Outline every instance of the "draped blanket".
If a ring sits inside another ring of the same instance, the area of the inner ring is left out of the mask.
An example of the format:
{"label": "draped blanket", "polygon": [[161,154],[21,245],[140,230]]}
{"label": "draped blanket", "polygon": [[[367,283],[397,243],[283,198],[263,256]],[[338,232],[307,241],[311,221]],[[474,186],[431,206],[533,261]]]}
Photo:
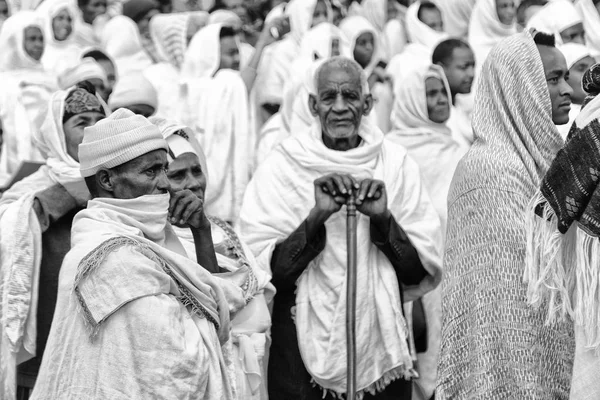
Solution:
{"label": "draped blanket", "polygon": [[[358,180],[371,178],[383,180],[386,185],[390,210],[418,250],[422,263],[430,274],[420,286],[405,289],[405,300],[410,301],[434,289],[441,279],[438,247],[440,231],[439,222],[431,203],[422,189],[416,165],[407,157],[404,149],[383,139],[383,133],[364,119],[360,134],[363,144],[357,148],[344,152],[330,150],[322,143],[320,123],[315,122],[310,131],[292,136],[275,149],[259,167],[247,190],[241,214],[242,233],[262,269],[269,269],[271,256],[276,245],[286,239],[304,220],[314,204],[313,180],[330,173],[349,173]],[[295,316],[300,350],[304,364],[316,383],[324,389],[339,395],[346,392],[346,341],[345,337],[346,283],[346,236],[345,207],[326,221],[327,243],[322,253],[312,261],[297,282]],[[411,356],[407,344],[407,326],[402,313],[398,283],[393,267],[382,252],[371,242],[369,234],[369,219],[363,215],[358,215],[358,262],[357,315],[361,316],[357,321],[357,388],[362,393],[374,393],[384,389],[391,381],[401,377],[415,377]]]}
{"label": "draped blanket", "polygon": [[527,303],[527,287],[522,281],[526,259],[526,236],[525,215],[527,204],[563,143],[552,121],[550,100],[541,59],[530,34],[526,32],[505,40],[493,49],[483,67],[477,90],[473,120],[476,142],[457,167],[448,198],[448,225],[444,263],[442,344],[438,374],[437,396],[441,399],[502,399],[507,398],[532,399],[568,399],[574,346],[572,327],[565,323],[552,327],[544,326],[544,315]]}

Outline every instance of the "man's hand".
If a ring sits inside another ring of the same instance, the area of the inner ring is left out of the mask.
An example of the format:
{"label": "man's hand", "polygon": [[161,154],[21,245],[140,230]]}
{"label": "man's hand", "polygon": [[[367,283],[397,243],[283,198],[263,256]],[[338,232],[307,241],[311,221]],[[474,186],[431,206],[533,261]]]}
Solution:
{"label": "man's hand", "polygon": [[384,182],[379,180],[365,179],[360,184],[356,200],[357,210],[363,214],[373,218],[381,217],[388,214],[387,194]]}
{"label": "man's hand", "polygon": [[169,219],[172,224],[181,227],[188,226],[195,229],[201,229],[210,227],[210,223],[204,213],[203,206],[203,201],[190,191],[186,189],[176,192],[171,192],[171,195],[169,211]]}
{"label": "man's hand", "polygon": [[346,202],[348,196],[359,187],[355,180],[350,175],[334,174],[329,174],[314,181],[315,191],[315,211],[319,212],[325,215],[327,218],[333,214],[339,211]]}

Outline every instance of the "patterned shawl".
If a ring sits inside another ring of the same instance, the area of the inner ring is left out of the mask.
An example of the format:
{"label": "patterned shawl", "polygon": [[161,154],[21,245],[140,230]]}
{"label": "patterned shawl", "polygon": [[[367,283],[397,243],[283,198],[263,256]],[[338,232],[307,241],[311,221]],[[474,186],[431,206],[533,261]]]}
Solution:
{"label": "patterned shawl", "polygon": [[[585,346],[600,350],[600,295],[598,287],[600,276],[597,272],[600,253],[599,243],[596,239],[600,236],[600,122],[599,118],[600,106],[599,86],[600,82],[600,64],[596,64],[584,74],[583,87],[590,95],[585,99],[582,111],[575,120],[564,148],[559,151],[548,172],[541,183],[541,187],[530,203],[528,217],[528,250],[526,278],[529,284],[528,296],[531,303],[547,310],[547,322],[561,321],[568,317],[574,318],[576,323],[582,326],[585,336]],[[581,229],[570,229],[573,225]]]}
{"label": "patterned shawl", "polygon": [[438,394],[440,399],[484,398],[489,399],[513,398],[526,399],[568,399],[574,347],[573,331],[569,325],[544,326],[544,315],[527,304],[526,286],[522,281],[525,266],[526,232],[524,215],[529,201],[563,142],[551,119],[551,104],[540,55],[528,31],[506,39],[493,49],[483,67],[476,94],[473,124],[476,140],[473,146],[457,167],[448,198],[448,224],[444,264],[442,344],[438,374]]}

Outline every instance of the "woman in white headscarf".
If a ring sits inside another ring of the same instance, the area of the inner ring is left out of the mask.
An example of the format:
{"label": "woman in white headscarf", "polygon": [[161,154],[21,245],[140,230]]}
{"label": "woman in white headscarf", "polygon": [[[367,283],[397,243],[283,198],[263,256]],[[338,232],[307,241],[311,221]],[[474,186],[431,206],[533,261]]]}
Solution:
{"label": "woman in white headscarf", "polygon": [[57,76],[69,68],[78,64],[80,55],[82,48],[77,45],[75,41],[74,26],[78,11],[72,0],[46,0],[38,7],[37,12],[41,15],[44,20],[44,35],[46,42],[42,63],[45,69]]}
{"label": "woman in white headscarf", "polygon": [[[452,133],[446,124],[450,115],[451,94],[442,68],[435,64],[420,70],[416,70],[406,76],[397,86],[392,114],[392,130],[386,137],[406,148],[410,157],[416,161],[419,167],[423,183],[441,220],[442,233],[446,232],[447,208],[447,199],[451,181],[458,163],[466,151],[452,139]],[[415,382],[419,398],[429,399],[433,393],[435,388],[441,335],[441,287],[424,296],[423,301],[427,326],[427,352],[418,354],[418,365],[419,378]],[[439,248],[443,248],[442,242]]]}
{"label": "woman in white headscarf", "polygon": [[476,60],[476,65],[481,66],[492,48],[503,39],[517,32],[516,23],[516,6],[514,0],[478,0],[473,10],[469,27],[469,42],[475,54]]}
{"label": "woman in white headscarf", "polygon": [[40,127],[45,116],[45,111],[51,94],[56,88],[56,78],[44,70],[41,61],[44,50],[44,40],[42,22],[34,11],[22,11],[7,19],[0,33],[0,80],[3,84],[0,92],[0,119],[3,131],[3,142],[0,157],[0,187],[5,186],[16,172],[24,161],[42,162],[43,158],[32,142],[32,136]]}
{"label": "woman in white headscarf", "polygon": [[100,46],[101,42],[101,32],[106,20],[105,14],[107,10],[107,0],[75,0],[78,8],[77,18],[75,20],[75,41],[81,48],[96,47]]}
{"label": "woman in white headscarf", "polygon": [[557,44],[570,43],[577,43],[585,45],[585,35],[582,18],[573,4],[570,0],[554,0],[545,5],[530,18],[526,26],[528,28],[533,28],[539,31],[551,34],[555,36]]}
{"label": "woman in white headscarf", "polygon": [[435,0],[434,3],[441,9],[444,22],[445,31],[452,37],[455,37],[463,39],[467,38],[471,16],[472,12],[477,0]]}
{"label": "woman in white headscarf", "polygon": [[592,55],[596,58],[600,57],[600,3],[593,0],[576,0],[575,5],[583,20],[584,27],[587,46],[591,49]]}
{"label": "woman in white headscarf", "polygon": [[[232,380],[236,385],[237,398],[247,400],[266,400],[266,357],[268,346],[268,332],[272,323],[267,305],[272,300],[274,289],[270,282],[270,274],[259,268],[252,253],[229,224],[218,218],[206,214],[210,226],[211,236],[218,265],[222,271],[213,275],[228,281],[241,288],[244,293],[245,303],[241,309],[236,305],[230,305],[230,310],[233,315],[230,346],[225,347],[224,354]],[[208,180],[206,162],[202,149],[194,138],[190,129],[172,122],[158,118],[151,120],[162,132],[169,146],[169,170],[168,175],[173,191],[190,190],[200,198],[204,199]],[[196,249],[195,240],[189,228],[173,226],[174,230],[180,239],[189,257],[196,261]]]}
{"label": "woman in white headscarf", "polygon": [[378,32],[379,40],[380,56],[386,63],[396,55],[402,52],[407,42],[407,38],[405,29],[398,15],[400,7],[396,0],[364,0],[361,4],[358,10],[359,15],[364,16]]}

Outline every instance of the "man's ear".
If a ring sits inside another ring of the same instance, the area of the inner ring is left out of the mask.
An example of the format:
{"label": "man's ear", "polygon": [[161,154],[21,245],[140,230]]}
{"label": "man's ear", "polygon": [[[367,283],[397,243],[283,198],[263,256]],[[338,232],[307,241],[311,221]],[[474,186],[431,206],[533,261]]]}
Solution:
{"label": "man's ear", "polygon": [[309,94],[308,104],[310,112],[315,117],[319,116],[318,115],[317,100],[314,94]]}
{"label": "man's ear", "polygon": [[371,94],[367,94],[365,98],[365,106],[363,111],[363,115],[365,116],[369,115],[372,110],[374,103],[373,97]]}
{"label": "man's ear", "polygon": [[97,187],[101,190],[108,192],[114,192],[114,185],[113,174],[110,170],[102,169],[97,172],[95,176],[96,182]]}

